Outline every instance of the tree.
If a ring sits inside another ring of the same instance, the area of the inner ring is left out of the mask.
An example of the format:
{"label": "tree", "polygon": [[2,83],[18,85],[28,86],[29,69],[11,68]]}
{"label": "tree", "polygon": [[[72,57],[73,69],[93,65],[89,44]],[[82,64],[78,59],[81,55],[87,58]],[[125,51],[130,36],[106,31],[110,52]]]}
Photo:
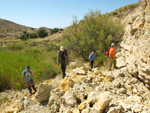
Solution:
{"label": "tree", "polygon": [[112,42],[117,43],[121,38],[123,34],[123,28],[119,21],[114,21],[112,17],[108,15],[102,15],[100,11],[96,11],[96,12],[91,11],[89,14],[85,15],[83,20],[79,22],[78,23],[77,18],[75,18],[72,25],[65,31],[64,36],[66,46],[77,54],[82,56],[84,60],[88,60],[88,57],[91,51],[93,51],[93,49],[96,49],[98,58],[100,61],[101,63],[104,59],[105,61],[105,52],[111,44]]}
{"label": "tree", "polygon": [[39,37],[44,38],[47,36],[48,36],[48,31],[47,33],[46,29],[41,27],[42,28],[39,28],[37,32]]}

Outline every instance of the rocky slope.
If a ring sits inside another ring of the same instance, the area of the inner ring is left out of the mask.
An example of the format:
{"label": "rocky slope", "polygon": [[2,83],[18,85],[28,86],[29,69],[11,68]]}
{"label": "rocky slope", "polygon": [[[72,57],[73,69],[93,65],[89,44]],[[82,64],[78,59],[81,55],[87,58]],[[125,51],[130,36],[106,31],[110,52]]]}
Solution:
{"label": "rocky slope", "polygon": [[[123,37],[123,40],[120,45],[120,51],[118,54],[118,62],[124,62],[125,67],[126,65],[128,70],[130,74],[136,77],[146,85],[146,87],[150,88],[150,12],[149,14],[150,6],[150,0],[143,0],[140,2],[140,6],[138,7],[133,11],[128,14],[123,20],[124,23],[126,23],[125,29],[125,33]],[[123,65],[124,64],[119,64],[119,65]]]}
{"label": "rocky slope", "polygon": [[107,113],[146,113],[150,112],[150,94],[148,89],[144,86],[145,85],[128,73],[126,66],[119,69],[111,71],[112,72],[106,71],[101,72],[96,67],[93,72],[89,71],[82,67],[81,68],[77,68],[67,74],[67,76],[63,79],[60,77],[54,78],[56,79],[46,81],[38,86],[38,92],[34,95],[30,97],[27,90],[23,90],[22,92],[14,91],[8,91],[0,93],[0,99],[9,98],[9,100],[5,102],[1,105],[1,109],[0,112],[5,113],[18,113],[16,112],[25,113]]}

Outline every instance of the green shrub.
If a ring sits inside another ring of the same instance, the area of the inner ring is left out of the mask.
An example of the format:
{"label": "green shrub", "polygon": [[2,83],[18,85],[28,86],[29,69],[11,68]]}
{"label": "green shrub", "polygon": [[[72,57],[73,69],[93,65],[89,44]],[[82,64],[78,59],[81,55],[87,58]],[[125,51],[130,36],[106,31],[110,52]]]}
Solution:
{"label": "green shrub", "polygon": [[55,29],[51,29],[51,34],[57,33],[59,30],[59,28],[53,28]]}
{"label": "green shrub", "polygon": [[25,31],[24,31],[22,35],[21,33],[20,39],[25,40],[29,39],[32,38],[30,39],[37,38],[38,38],[38,35],[35,33],[29,33]]}
{"label": "green shrub", "polygon": [[113,16],[118,15],[118,13],[117,12],[113,12]]}
{"label": "green shrub", "polygon": [[25,30],[22,35],[21,33],[20,39],[25,40],[29,39],[29,32],[28,34]]}
{"label": "green shrub", "polygon": [[46,29],[41,27],[42,28],[39,28],[37,32],[39,37],[42,38],[46,38],[44,37],[48,36],[48,31],[47,33]]}
{"label": "green shrub", "polygon": [[29,36],[29,38],[34,39],[34,38],[38,38],[38,35],[35,33],[30,33]]}
{"label": "green shrub", "polygon": [[34,30],[34,28],[31,28],[31,30]]}

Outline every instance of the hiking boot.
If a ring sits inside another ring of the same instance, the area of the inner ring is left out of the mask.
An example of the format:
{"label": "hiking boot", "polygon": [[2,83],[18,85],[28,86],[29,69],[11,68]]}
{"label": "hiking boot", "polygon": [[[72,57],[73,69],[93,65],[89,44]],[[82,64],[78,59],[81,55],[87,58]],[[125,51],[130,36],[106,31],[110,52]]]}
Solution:
{"label": "hiking boot", "polygon": [[113,67],[116,69],[118,69],[118,67]]}
{"label": "hiking boot", "polygon": [[34,95],[37,91],[34,91],[36,92],[33,92]]}
{"label": "hiking boot", "polygon": [[31,94],[33,93],[29,93],[29,96],[33,95]]}

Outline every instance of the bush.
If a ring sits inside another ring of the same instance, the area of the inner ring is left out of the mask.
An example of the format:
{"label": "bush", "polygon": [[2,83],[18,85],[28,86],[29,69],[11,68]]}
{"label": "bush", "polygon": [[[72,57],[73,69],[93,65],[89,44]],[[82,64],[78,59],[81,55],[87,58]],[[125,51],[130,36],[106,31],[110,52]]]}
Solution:
{"label": "bush", "polygon": [[26,29],[23,33],[22,35],[21,33],[20,39],[25,40],[29,39],[29,33],[26,32]]}
{"label": "bush", "polygon": [[48,31],[47,33],[46,29],[41,27],[42,28],[39,28],[37,32],[39,37],[42,38],[46,38],[44,37],[48,36]]}
{"label": "bush", "polygon": [[51,29],[51,34],[57,33],[59,30],[59,28],[53,28],[55,29]]}
{"label": "bush", "polygon": [[38,38],[38,35],[35,33],[30,33],[29,36],[31,39]]}
{"label": "bush", "polygon": [[39,36],[35,33],[29,33],[25,31],[24,31],[22,35],[21,33],[20,39],[25,40],[32,38],[33,40],[33,38],[37,38]]}
{"label": "bush", "polygon": [[121,38],[124,32],[123,31],[123,27],[120,23],[119,21],[113,21],[113,17],[112,19],[111,16],[107,15],[102,15],[100,11],[96,11],[96,12],[91,11],[90,13],[85,16],[84,15],[84,19],[78,23],[77,19],[74,20],[72,25],[68,28],[64,34],[65,44],[68,48],[75,52],[79,55],[83,57],[84,60],[88,60],[89,53],[90,54],[93,50],[94,48],[97,52],[97,56],[100,57],[99,59],[101,63],[102,64],[105,59],[103,55],[105,54],[105,52],[111,44],[112,42],[117,43]]}

